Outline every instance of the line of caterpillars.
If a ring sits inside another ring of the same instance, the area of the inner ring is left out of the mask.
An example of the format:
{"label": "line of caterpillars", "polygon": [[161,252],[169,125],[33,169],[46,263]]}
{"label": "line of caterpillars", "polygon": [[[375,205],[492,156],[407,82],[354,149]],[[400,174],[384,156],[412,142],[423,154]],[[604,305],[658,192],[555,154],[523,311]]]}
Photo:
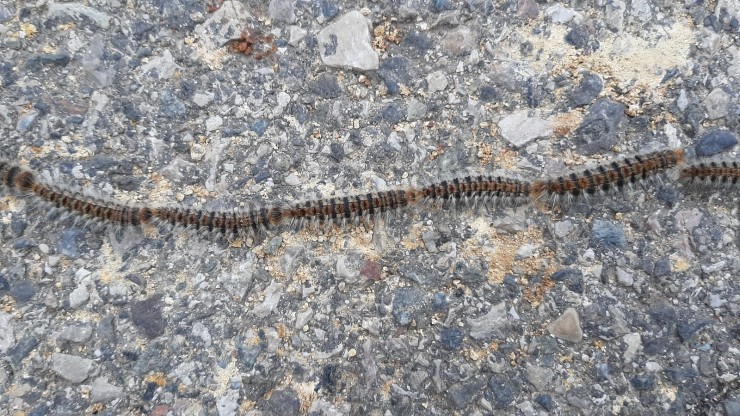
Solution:
{"label": "line of caterpillars", "polygon": [[675,168],[679,168],[679,179],[691,183],[740,184],[740,163],[733,161],[721,161],[687,164],[684,149],[675,149],[643,154],[550,179],[529,182],[498,176],[468,176],[442,181],[422,187],[312,200],[285,206],[277,205],[242,211],[214,211],[172,207],[128,206],[120,202],[100,200],[44,183],[34,172],[8,161],[0,161],[0,179],[6,188],[34,196],[61,210],[92,220],[116,225],[167,224],[172,226],[220,233],[227,236],[276,226],[286,222],[316,221],[320,222],[355,220],[429,201],[458,201],[517,205],[532,200],[548,199],[554,201],[609,192],[636,184]]}

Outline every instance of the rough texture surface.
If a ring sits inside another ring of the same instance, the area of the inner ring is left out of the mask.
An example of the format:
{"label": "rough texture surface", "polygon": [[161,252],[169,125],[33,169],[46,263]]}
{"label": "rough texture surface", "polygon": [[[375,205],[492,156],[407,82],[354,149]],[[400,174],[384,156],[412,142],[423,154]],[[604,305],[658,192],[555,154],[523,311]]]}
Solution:
{"label": "rough texture surface", "polygon": [[[285,227],[240,242],[155,230],[93,228],[36,210],[17,195],[0,195],[0,415],[87,414],[112,415],[365,414],[738,414],[740,359],[740,229],[737,190],[702,191],[668,181],[555,209],[535,204],[516,209],[451,210],[442,208],[400,213],[371,225],[295,230]],[[543,176],[640,152],[695,145],[704,155],[737,153],[740,58],[737,1],[395,1],[96,1],[55,3],[0,0],[0,150],[57,182],[87,189],[102,197],[219,208],[285,202],[418,184],[467,172]]]}

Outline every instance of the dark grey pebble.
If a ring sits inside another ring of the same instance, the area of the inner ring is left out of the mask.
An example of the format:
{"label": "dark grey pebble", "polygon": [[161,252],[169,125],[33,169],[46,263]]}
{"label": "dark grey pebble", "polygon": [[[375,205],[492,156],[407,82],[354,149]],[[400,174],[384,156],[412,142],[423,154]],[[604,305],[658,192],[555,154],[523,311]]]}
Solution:
{"label": "dark grey pebble", "polygon": [[496,375],[492,376],[489,382],[489,390],[496,405],[499,409],[503,409],[509,406],[513,401],[515,397],[515,389],[516,387],[513,380],[505,374]]}
{"label": "dark grey pebble", "polygon": [[723,403],[724,410],[727,416],[740,416],[740,398],[727,398]]}
{"label": "dark grey pebble", "polygon": [[655,376],[651,374],[642,374],[644,375],[639,375],[632,378],[630,382],[634,388],[638,390],[645,391],[651,390],[655,387],[656,381]]}
{"label": "dark grey pebble", "polygon": [[476,396],[486,385],[486,378],[480,378],[478,379],[470,380],[451,386],[448,391],[455,407],[461,410],[467,408],[472,403]]}
{"label": "dark grey pebble", "polygon": [[342,91],[335,76],[325,73],[318,77],[318,79],[310,84],[310,90],[321,98],[328,99],[336,99],[342,95]]}
{"label": "dark grey pebble", "polygon": [[404,84],[408,85],[411,84],[411,79],[408,68],[408,59],[404,57],[391,57],[383,62],[378,69],[378,74],[385,84],[390,94],[398,94],[400,91],[400,85]]}
{"label": "dark grey pebble", "polygon": [[23,359],[27,357],[30,353],[32,351],[38,346],[39,342],[37,338],[30,334],[26,334],[16,345],[8,350],[7,355],[10,361],[14,368],[18,367]]}
{"label": "dark grey pebble", "polygon": [[449,303],[449,300],[446,294],[442,293],[436,293],[434,296],[432,306],[435,311],[438,311],[446,309]]}
{"label": "dark grey pebble", "polygon": [[662,277],[671,276],[671,268],[670,261],[668,257],[663,257],[655,262],[653,272],[653,276],[657,278]]}
{"label": "dark grey pebble", "polygon": [[596,101],[589,109],[586,115],[581,123],[574,133],[574,141],[579,146],[579,150],[587,154],[602,153],[608,151],[614,144],[616,138],[618,127],[624,117],[625,105],[604,98]]}
{"label": "dark grey pebble", "polygon": [[185,114],[186,110],[185,104],[175,95],[169,91],[163,91],[159,97],[159,102],[161,114],[168,118],[175,118]]}
{"label": "dark grey pebble", "polygon": [[34,55],[26,61],[26,68],[31,71],[37,71],[41,69],[41,67],[46,65],[64,67],[70,62],[71,56],[68,51],[64,50],[55,53]]}
{"label": "dark grey pebble", "polygon": [[734,133],[727,130],[712,130],[704,135],[695,146],[696,155],[702,157],[711,156],[726,151],[735,146],[739,142]]}
{"label": "dark grey pebble", "polygon": [[406,118],[405,112],[399,105],[395,103],[391,103],[383,109],[382,115],[383,119],[387,121],[392,124],[395,124]]}
{"label": "dark grey pebble", "polygon": [[28,414],[28,416],[44,416],[49,415],[50,408],[45,404],[39,404],[31,410]]}
{"label": "dark grey pebble", "polygon": [[484,86],[480,89],[479,96],[479,101],[486,103],[493,102],[499,100],[500,94],[496,88],[492,86]]}
{"label": "dark grey pebble", "polygon": [[683,342],[687,342],[693,338],[695,334],[706,326],[712,323],[712,321],[708,319],[701,319],[690,322],[680,321],[677,328],[679,336]]}
{"label": "dark grey pebble", "polygon": [[625,247],[627,243],[626,237],[622,229],[609,221],[597,220],[593,222],[592,234],[598,245],[608,249],[620,249]]}
{"label": "dark grey pebble", "polygon": [[440,342],[442,343],[443,347],[449,350],[454,350],[459,349],[463,342],[465,336],[463,331],[459,328],[446,328],[441,331],[440,338]]}
{"label": "dark grey pebble", "polygon": [[582,27],[576,26],[566,35],[565,39],[567,43],[572,45],[577,49],[584,49],[588,45],[590,38],[588,31]]}
{"label": "dark grey pebble", "polygon": [[455,264],[454,273],[454,277],[466,283],[478,283],[487,281],[487,267],[486,263],[482,263],[479,265],[469,266],[464,262],[460,261]]}
{"label": "dark grey pebble", "polygon": [[15,282],[10,288],[9,292],[11,296],[15,301],[20,303],[24,303],[28,301],[33,297],[37,290],[35,286],[32,281],[28,280],[22,280],[18,282]]}
{"label": "dark grey pebble", "polygon": [[38,244],[34,241],[30,239],[26,238],[20,238],[13,242],[13,248],[17,250],[25,250],[33,248],[38,246]]}
{"label": "dark grey pebble", "polygon": [[80,256],[79,247],[82,243],[80,243],[80,237],[83,232],[80,228],[71,228],[64,231],[60,237],[56,245],[57,251],[66,256],[75,259]]}
{"label": "dark grey pebble", "polygon": [[163,334],[165,330],[166,322],[162,315],[161,304],[162,295],[155,294],[146,299],[132,304],[130,313],[131,319],[134,325],[142,330],[147,337],[154,338]]}
{"label": "dark grey pebble", "polygon": [[548,412],[552,412],[553,411],[555,407],[555,403],[550,395],[544,394],[540,395],[535,398],[535,402],[541,406],[544,410]]}
{"label": "dark grey pebble", "polygon": [[417,50],[423,52],[434,48],[434,43],[425,33],[416,31],[410,31],[402,40],[401,46],[406,46]]}
{"label": "dark grey pebble", "polygon": [[603,83],[600,77],[596,73],[588,72],[583,75],[581,82],[571,93],[569,98],[573,107],[578,107],[589,104],[595,99],[596,99],[603,88]]}
{"label": "dark grey pebble", "polygon": [[0,296],[2,296],[10,290],[10,286],[9,282],[5,276],[1,275],[0,276]]}
{"label": "dark grey pebble", "polygon": [[396,322],[401,325],[410,325],[416,318],[420,311],[424,308],[423,303],[423,292],[413,288],[401,288],[397,290],[393,300],[392,309],[392,315]]}
{"label": "dark grey pebble", "polygon": [[339,162],[343,159],[344,155],[344,149],[341,143],[336,142],[332,142],[330,146],[330,150],[332,158],[337,162]]}
{"label": "dark grey pebble", "polygon": [[24,232],[28,225],[29,224],[24,221],[20,220],[16,218],[11,219],[10,227],[12,232],[15,237],[20,237]]}
{"label": "dark grey pebble", "polygon": [[276,390],[270,397],[265,404],[265,409],[268,414],[281,415],[295,415],[300,414],[300,401],[296,393],[292,389]]}
{"label": "dark grey pebble", "polygon": [[554,272],[550,278],[553,282],[561,282],[570,290],[576,293],[583,293],[583,276],[582,272],[578,269],[564,269]]}
{"label": "dark grey pebble", "polygon": [[330,393],[334,393],[336,391],[337,385],[340,379],[340,368],[338,364],[329,364],[323,367],[319,382],[318,388],[324,389]]}
{"label": "dark grey pebble", "polygon": [[432,5],[431,10],[437,13],[445,11],[454,9],[454,5],[451,1],[447,0],[432,0],[431,5]]}
{"label": "dark grey pebble", "polygon": [[269,121],[267,120],[258,120],[250,126],[250,130],[254,131],[257,135],[262,136],[265,132],[269,126]]}
{"label": "dark grey pebble", "polygon": [[678,200],[678,193],[675,188],[668,186],[660,186],[656,193],[656,198],[661,201],[665,203],[667,207],[671,208],[675,206]]}
{"label": "dark grey pebble", "polygon": [[602,381],[607,380],[610,378],[610,374],[609,367],[608,363],[599,363],[595,366],[596,370],[597,380]]}

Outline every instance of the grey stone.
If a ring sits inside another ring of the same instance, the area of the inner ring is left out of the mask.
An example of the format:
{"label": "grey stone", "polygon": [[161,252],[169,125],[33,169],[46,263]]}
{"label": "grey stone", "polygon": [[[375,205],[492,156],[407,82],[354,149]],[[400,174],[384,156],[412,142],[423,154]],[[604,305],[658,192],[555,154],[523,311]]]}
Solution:
{"label": "grey stone", "polygon": [[502,330],[507,324],[508,320],[505,301],[492,306],[488,313],[477,318],[468,318],[467,322],[470,326],[470,335],[473,339],[480,340],[488,340],[494,337],[499,337],[503,335]]}
{"label": "grey stone", "polygon": [[537,390],[542,391],[549,389],[555,379],[555,372],[551,369],[530,364],[527,364],[526,371],[527,379]]}
{"label": "grey stone", "polygon": [[7,351],[15,344],[15,340],[14,327],[12,316],[4,312],[0,311],[0,353],[4,354]]}
{"label": "grey stone", "polygon": [[268,9],[269,17],[274,21],[289,23],[293,23],[296,21],[296,17],[294,9],[294,0],[271,0]]}
{"label": "grey stone", "polygon": [[456,328],[445,328],[441,331],[440,336],[440,341],[444,348],[450,350],[454,350],[459,349],[462,345],[464,338],[464,332],[460,328]]}
{"label": "grey stone", "polygon": [[425,308],[424,293],[417,289],[413,288],[401,288],[396,291],[393,301],[392,308],[392,315],[395,321],[401,325],[409,325],[417,319],[421,311]]}
{"label": "grey stone", "polygon": [[66,380],[75,383],[81,383],[87,379],[94,367],[94,362],[92,360],[77,356],[61,353],[53,353],[51,358],[52,362],[51,366],[52,370]]}
{"label": "grey stone", "polygon": [[[238,399],[239,401],[239,390],[229,389],[226,393],[217,400],[216,406],[219,416],[233,416],[238,414],[239,406]],[[275,414],[281,414],[280,412]]]}
{"label": "grey stone", "polygon": [[71,308],[75,309],[79,308],[86,303],[89,299],[89,293],[85,284],[82,283],[70,293],[69,298],[69,303]]}
{"label": "grey stone", "polygon": [[634,359],[637,354],[642,348],[642,339],[640,333],[630,333],[623,336],[623,340],[627,346],[625,351],[623,357],[625,363],[631,363]]}
{"label": "grey stone", "polygon": [[63,340],[78,343],[85,342],[91,337],[93,328],[87,324],[79,324],[77,325],[69,325],[63,328],[58,337]]}
{"label": "grey stone", "polygon": [[322,62],[327,66],[352,69],[364,71],[377,70],[379,66],[379,57],[372,47],[370,33],[372,23],[358,11],[351,11],[321,31],[318,36],[318,40]]}
{"label": "grey stone", "polygon": [[205,123],[206,129],[207,132],[211,133],[219,129],[223,126],[223,118],[220,116],[216,115],[207,118]]}
{"label": "grey stone", "polygon": [[259,318],[263,318],[268,316],[275,310],[283,295],[283,286],[278,282],[272,281],[264,291],[263,294],[263,302],[254,307],[252,313]]}
{"label": "grey stone", "polygon": [[611,222],[602,220],[594,220],[592,228],[592,234],[597,243],[602,247],[609,249],[621,249],[626,247],[627,240],[623,230]]}
{"label": "grey stone", "polygon": [[255,253],[247,253],[242,260],[234,264],[230,270],[222,270],[217,279],[217,280],[230,295],[242,300],[250,288],[256,268],[257,259]]}
{"label": "grey stone", "polygon": [[632,0],[630,14],[635,17],[642,22],[647,22],[651,20],[652,14],[650,4],[647,0]]}
{"label": "grey stone", "polygon": [[703,102],[709,119],[712,120],[724,117],[728,115],[731,98],[723,89],[717,87],[709,93]]}
{"label": "grey stone", "polygon": [[200,93],[196,93],[193,97],[193,101],[197,106],[202,108],[206,106],[212,102],[215,97],[215,94],[211,92],[202,93],[198,92]]}
{"label": "grey stone", "polygon": [[517,387],[514,380],[507,376],[502,374],[503,375],[493,375],[489,382],[489,388],[494,399],[496,406],[500,409],[504,409],[512,403],[516,395]]}
{"label": "grey stone", "polygon": [[24,279],[13,283],[10,288],[9,293],[14,300],[19,303],[24,303],[29,301],[35,295],[36,291],[36,287],[31,280]]}
{"label": "grey stone", "polygon": [[93,381],[91,388],[91,402],[95,403],[98,402],[107,402],[116,399],[120,399],[125,396],[123,388],[110,384],[106,378],[102,377],[98,377]]}
{"label": "grey stone", "polygon": [[93,8],[77,3],[53,3],[48,6],[48,11],[47,16],[50,18],[55,18],[68,16],[76,20],[82,19],[83,17],[94,23],[103,29],[108,29],[110,26],[110,16]]}
{"label": "grey stone", "polygon": [[148,338],[152,339],[164,334],[166,323],[162,313],[162,307],[161,302],[162,298],[162,294],[154,294],[148,298],[137,302],[132,303],[130,314],[132,323],[137,327],[143,331]]}
{"label": "grey stone", "polygon": [[712,321],[708,319],[700,319],[689,322],[683,320],[679,321],[677,327],[679,336],[683,342],[687,342],[691,340],[698,331],[702,330],[706,326],[711,324]]}
{"label": "grey stone", "polygon": [[485,378],[477,378],[453,385],[448,390],[450,397],[452,400],[455,407],[460,410],[466,409],[473,401],[478,393],[486,386],[487,382]]}
{"label": "grey stone", "polygon": [[634,285],[634,277],[632,273],[617,266],[616,270],[616,274],[617,282],[621,285],[628,287]]}
{"label": "grey stone", "polygon": [[29,130],[39,114],[39,111],[32,110],[19,117],[16,126],[16,130],[20,132],[25,132]]}
{"label": "grey stone", "polygon": [[575,16],[575,12],[572,10],[565,7],[561,4],[557,3],[548,7],[545,11],[545,15],[549,17],[553,23],[567,23],[571,21]]}
{"label": "grey stone", "polygon": [[426,117],[427,113],[427,105],[415,98],[409,101],[407,109],[407,120],[414,121],[422,119]]}
{"label": "grey stone", "polygon": [[446,75],[443,71],[436,71],[429,74],[426,78],[427,84],[427,88],[428,92],[432,93],[445,90],[447,87],[448,83]]}
{"label": "grey stone", "polygon": [[275,236],[266,244],[264,248],[264,252],[269,255],[273,255],[277,254],[278,250],[282,244],[283,240],[281,236]]}
{"label": "grey stone", "polygon": [[565,37],[565,41],[577,49],[581,50],[587,47],[591,39],[589,32],[584,28],[580,26],[574,26],[570,30]]}
{"label": "grey stone", "polygon": [[538,138],[550,136],[552,133],[552,122],[538,117],[530,117],[527,110],[522,110],[505,117],[498,122],[501,135],[512,145],[518,148]]}
{"label": "grey stone", "polygon": [[268,414],[281,415],[295,415],[300,413],[301,402],[294,390],[290,389],[283,389],[274,391],[265,404],[265,409]]}
{"label": "grey stone", "polygon": [[695,146],[696,155],[702,157],[711,156],[728,150],[736,145],[739,142],[734,133],[728,130],[722,130],[719,129],[706,132]]}
{"label": "grey stone", "polygon": [[579,146],[579,150],[586,154],[603,153],[612,148],[615,142],[619,125],[624,117],[625,105],[603,98],[597,100],[589,109],[586,115],[579,126],[574,133],[574,141]]}
{"label": "grey stone", "polygon": [[288,43],[292,46],[298,46],[301,40],[303,40],[307,34],[307,30],[302,28],[298,26],[290,26],[289,31]]}
{"label": "grey stone", "polygon": [[562,315],[548,325],[547,329],[551,334],[560,339],[571,342],[577,343],[582,341],[583,335],[578,314],[574,308],[567,308]]}
{"label": "grey stone", "polygon": [[723,403],[724,408],[726,416],[740,416],[740,399],[736,398],[727,398]]}
{"label": "grey stone", "polygon": [[580,107],[589,104],[598,97],[603,88],[603,83],[601,79],[597,74],[591,72],[587,72],[582,75],[581,83],[571,91],[569,98],[573,107]]}
{"label": "grey stone", "polygon": [[285,252],[279,261],[280,265],[283,270],[283,272],[287,278],[291,278],[295,272],[301,259],[303,258],[306,249],[302,246],[291,246],[286,248]]}
{"label": "grey stone", "polygon": [[574,226],[572,220],[565,220],[559,221],[554,223],[554,234],[559,238],[564,238],[573,230]]}
{"label": "grey stone", "polygon": [[477,43],[478,36],[478,32],[466,26],[462,26],[446,32],[442,40],[442,45],[443,49],[452,55],[457,56],[463,55],[471,52]]}
{"label": "grey stone", "polygon": [[229,41],[240,37],[244,27],[244,22],[249,20],[252,16],[241,1],[233,0],[226,1],[201,24],[195,27],[194,31],[199,37],[205,49],[213,50],[224,45]]}

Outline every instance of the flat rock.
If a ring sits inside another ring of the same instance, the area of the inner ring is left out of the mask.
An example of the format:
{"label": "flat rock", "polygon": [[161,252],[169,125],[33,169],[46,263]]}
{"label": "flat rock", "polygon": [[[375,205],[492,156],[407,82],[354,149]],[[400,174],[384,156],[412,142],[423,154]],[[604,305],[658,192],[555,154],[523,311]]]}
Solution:
{"label": "flat rock", "polygon": [[548,331],[554,336],[560,339],[571,342],[577,343],[582,341],[583,335],[578,314],[574,308],[568,308],[561,316],[547,326]]}
{"label": "flat rock", "polygon": [[520,147],[538,138],[546,137],[552,134],[552,122],[538,117],[530,117],[528,110],[523,110],[504,117],[498,123],[501,135],[512,145],[516,147]]}
{"label": "flat rock", "polygon": [[372,23],[358,11],[351,11],[321,31],[318,36],[321,57],[323,64],[332,67],[345,68],[363,71],[377,70],[379,66],[379,56],[372,47],[370,32]]}
{"label": "flat rock", "polygon": [[93,360],[88,359],[78,356],[61,353],[52,353],[52,370],[66,380],[75,383],[80,383],[86,380],[93,368],[94,364]]}
{"label": "flat rock", "polygon": [[53,3],[48,6],[48,11],[47,16],[50,18],[54,18],[68,16],[76,20],[81,20],[82,18],[86,18],[103,29],[108,29],[110,26],[110,16],[91,7],[76,3]]}
{"label": "flat rock", "polygon": [[505,302],[500,303],[492,306],[488,313],[477,318],[468,318],[467,322],[470,326],[470,336],[477,340],[485,340],[500,335],[501,331],[508,321]]}
{"label": "flat rock", "polygon": [[94,381],[91,388],[91,403],[108,401],[124,397],[124,392],[123,388],[110,384],[106,378],[102,377],[97,377]]}

